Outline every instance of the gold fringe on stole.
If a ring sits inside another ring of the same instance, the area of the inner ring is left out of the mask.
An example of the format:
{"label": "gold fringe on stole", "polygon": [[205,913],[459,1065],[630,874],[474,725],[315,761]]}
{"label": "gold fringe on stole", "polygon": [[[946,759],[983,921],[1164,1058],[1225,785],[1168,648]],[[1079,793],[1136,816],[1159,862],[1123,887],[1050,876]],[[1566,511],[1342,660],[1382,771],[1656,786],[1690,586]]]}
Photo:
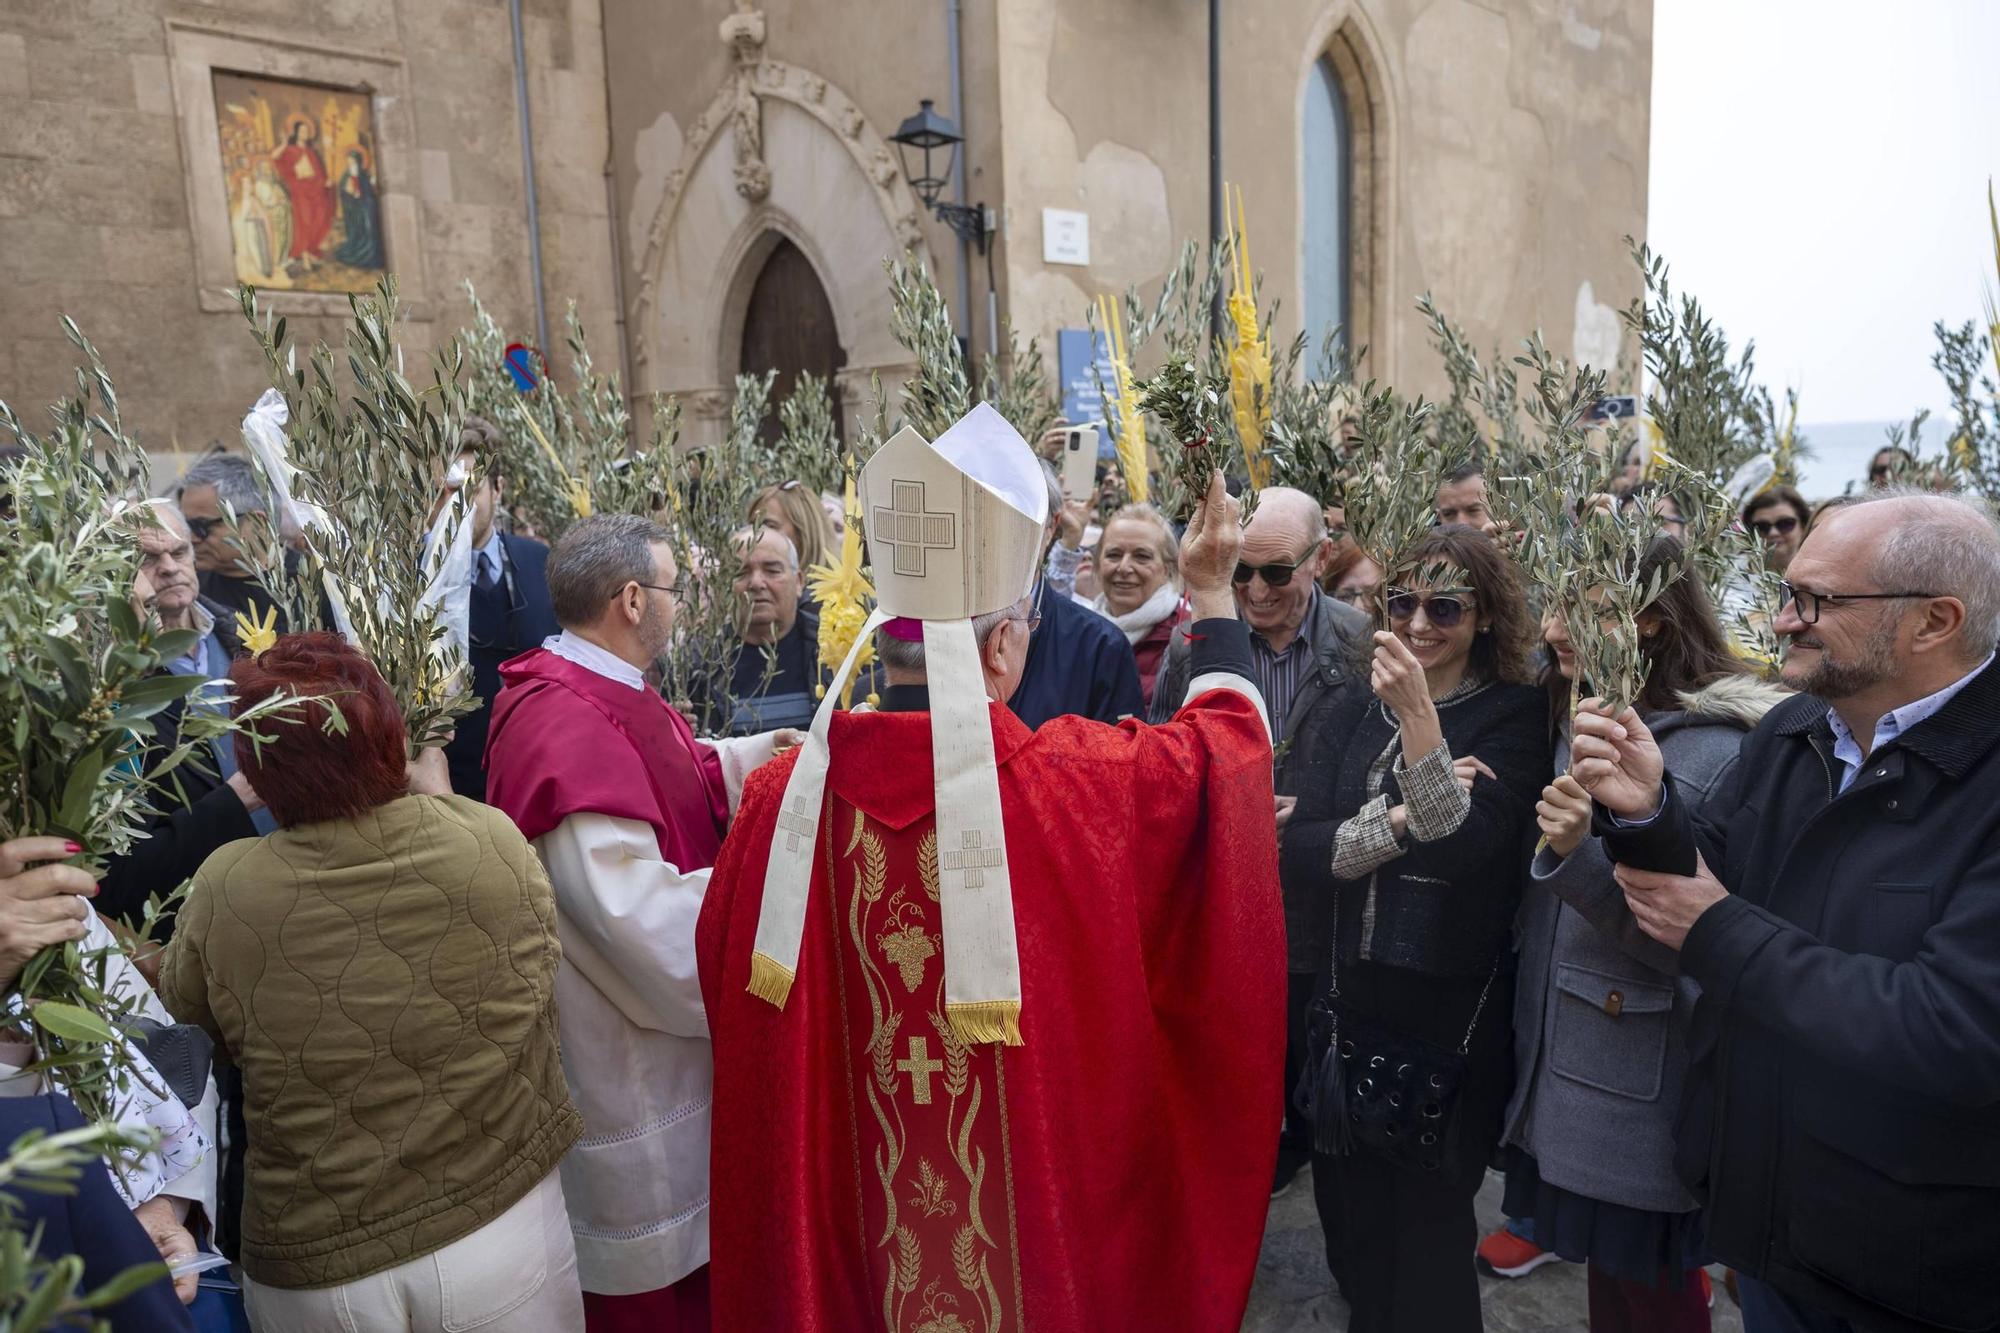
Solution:
{"label": "gold fringe on stole", "polygon": [[750,977],[747,989],[750,994],[780,1009],[784,1008],[795,977],[794,971],[761,952],[752,952]]}
{"label": "gold fringe on stole", "polygon": [[1020,1029],[1020,1001],[986,1001],[982,1002],[947,1002],[946,1008],[947,1019],[957,1038],[969,1046],[998,1042],[1010,1046],[1024,1045]]}

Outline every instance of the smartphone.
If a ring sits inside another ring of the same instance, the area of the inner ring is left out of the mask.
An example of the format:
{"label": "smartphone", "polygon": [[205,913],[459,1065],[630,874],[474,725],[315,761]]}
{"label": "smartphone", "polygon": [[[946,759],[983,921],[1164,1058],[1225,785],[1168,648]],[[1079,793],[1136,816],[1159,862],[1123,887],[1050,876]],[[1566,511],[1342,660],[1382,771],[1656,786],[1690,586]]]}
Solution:
{"label": "smartphone", "polygon": [[1061,464],[1061,473],[1065,497],[1070,501],[1089,501],[1093,496],[1096,485],[1096,468],[1098,460],[1098,429],[1095,425],[1065,428]]}

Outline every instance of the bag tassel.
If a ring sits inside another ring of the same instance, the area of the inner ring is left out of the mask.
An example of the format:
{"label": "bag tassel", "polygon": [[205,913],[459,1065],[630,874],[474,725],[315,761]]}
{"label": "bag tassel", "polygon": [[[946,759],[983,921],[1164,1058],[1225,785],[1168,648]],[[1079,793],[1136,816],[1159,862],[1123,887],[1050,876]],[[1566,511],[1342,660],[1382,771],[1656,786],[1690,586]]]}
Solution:
{"label": "bag tassel", "polygon": [[1315,1151],[1325,1155],[1346,1156],[1352,1148],[1345,1065],[1339,1054],[1339,1034],[1337,1022],[1331,1033],[1312,1093],[1312,1112]]}

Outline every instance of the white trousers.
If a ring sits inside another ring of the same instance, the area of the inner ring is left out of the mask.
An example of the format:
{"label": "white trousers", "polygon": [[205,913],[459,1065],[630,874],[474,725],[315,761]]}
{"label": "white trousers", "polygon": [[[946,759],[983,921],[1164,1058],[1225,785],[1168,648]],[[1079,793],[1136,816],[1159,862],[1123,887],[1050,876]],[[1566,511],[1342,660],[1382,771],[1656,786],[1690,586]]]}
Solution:
{"label": "white trousers", "polygon": [[584,1317],[569,1221],[558,1173],[553,1172],[513,1206],[480,1229],[428,1255],[337,1287],[309,1289],[276,1288],[243,1279],[246,1309],[255,1333],[504,1333],[583,1333]]}

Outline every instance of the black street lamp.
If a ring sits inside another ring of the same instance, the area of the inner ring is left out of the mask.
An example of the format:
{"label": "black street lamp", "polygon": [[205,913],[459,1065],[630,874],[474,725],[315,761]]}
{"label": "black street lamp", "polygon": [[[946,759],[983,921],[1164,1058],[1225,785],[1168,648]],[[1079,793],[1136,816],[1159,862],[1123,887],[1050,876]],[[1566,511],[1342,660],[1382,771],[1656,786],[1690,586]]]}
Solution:
{"label": "black street lamp", "polygon": [[[939,196],[950,177],[954,155],[964,140],[954,122],[936,112],[932,99],[921,99],[919,112],[904,120],[889,140],[897,144],[906,177],[923,204],[961,238],[976,244],[982,256],[987,253],[990,232],[984,203],[969,205],[940,201]],[[921,153],[920,167],[912,155],[912,149]],[[934,164],[934,155],[942,155]]]}

